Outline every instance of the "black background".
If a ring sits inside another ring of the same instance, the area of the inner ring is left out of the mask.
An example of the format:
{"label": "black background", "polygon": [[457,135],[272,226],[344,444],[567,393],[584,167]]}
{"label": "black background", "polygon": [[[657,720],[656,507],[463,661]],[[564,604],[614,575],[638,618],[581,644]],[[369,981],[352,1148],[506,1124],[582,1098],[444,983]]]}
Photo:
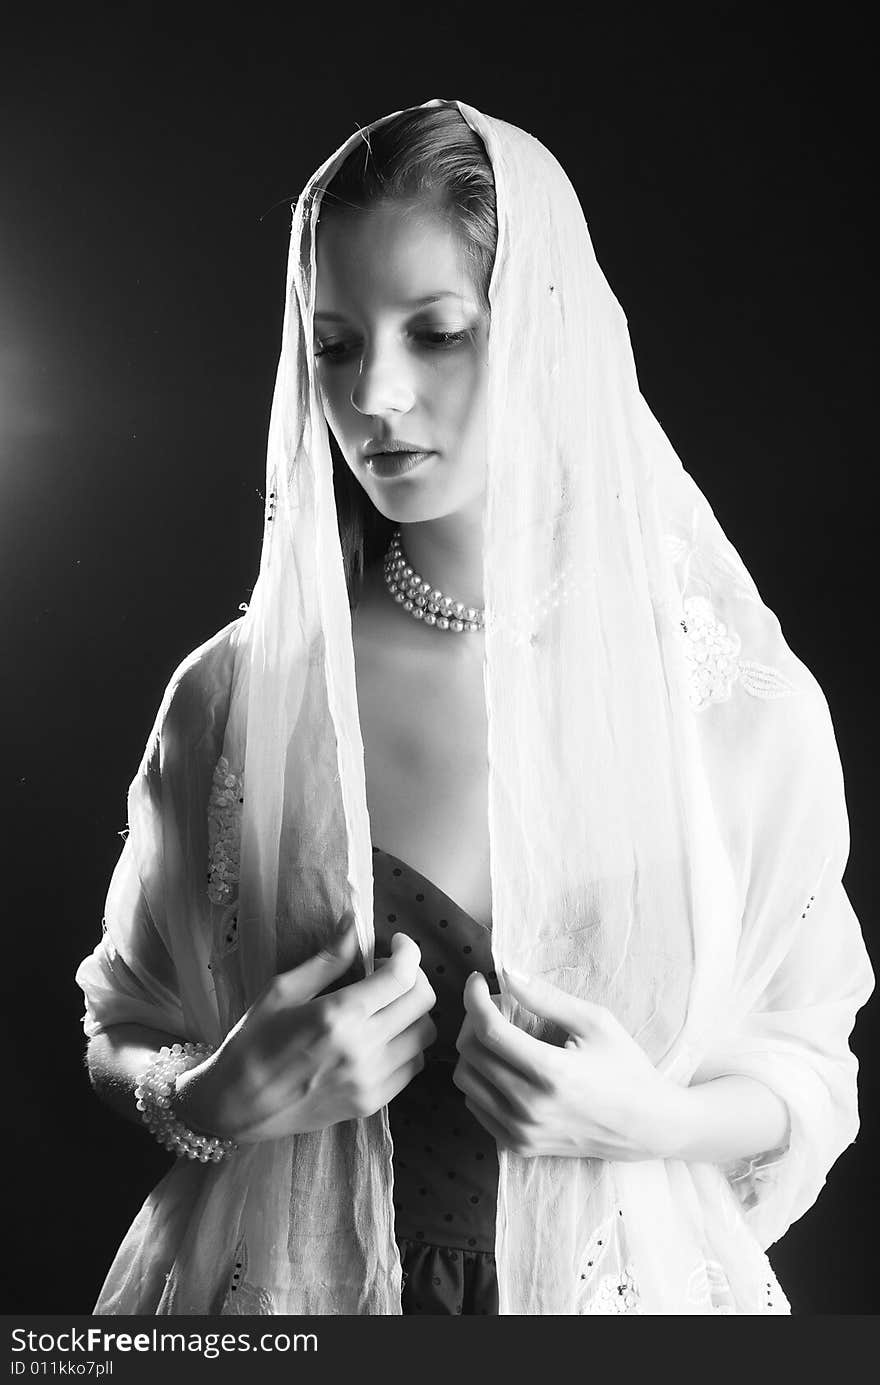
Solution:
{"label": "black background", "polygon": [[[873,769],[877,762],[872,681],[875,451],[868,427],[877,282],[868,243],[873,75],[855,9],[837,6],[823,26],[805,10],[738,5],[533,7],[530,12],[449,1],[396,11],[374,6],[242,7],[234,24],[219,8],[120,4],[55,15],[44,7],[6,33],[0,72],[0,543],[3,637],[5,972],[6,1312],[89,1313],[117,1245],[146,1194],[169,1165],[164,1152],[96,1102],[82,1066],[81,999],[72,974],[98,940],[104,897],[126,822],[125,797],[169,675],[183,656],[238,614],[258,572],[266,430],[280,336],[290,203],[315,167],[361,122],[434,97],[456,97],[529,130],[554,151],[579,191],[601,264],[628,316],[643,392],[829,700],[844,767],[853,841],[845,882],[872,949]],[[852,1041],[861,1062],[862,1135],[835,1166],[817,1203],[770,1254],[798,1314],[876,1312],[871,1255],[877,1234],[876,1006],[867,1006]]]}

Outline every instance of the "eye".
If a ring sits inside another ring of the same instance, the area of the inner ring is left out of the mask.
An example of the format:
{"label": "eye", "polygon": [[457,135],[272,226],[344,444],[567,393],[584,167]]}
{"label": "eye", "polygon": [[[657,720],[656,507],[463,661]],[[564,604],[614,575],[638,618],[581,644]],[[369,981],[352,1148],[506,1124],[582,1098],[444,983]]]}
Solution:
{"label": "eye", "polygon": [[315,347],[314,354],[316,359],[324,357],[331,363],[340,360],[348,349],[345,342],[325,343],[319,341]]}
{"label": "eye", "polygon": [[[415,332],[414,336],[418,344],[430,350],[446,350],[457,346],[473,336],[473,328],[454,331],[447,331],[436,329],[423,329]],[[328,364],[341,363],[350,352],[357,349],[357,345],[344,342],[325,342],[318,340],[313,351],[316,359],[325,359]]]}
{"label": "eye", "polygon": [[428,331],[421,333],[421,338],[434,348],[442,348],[454,346],[462,342],[472,334],[468,329],[459,331]]}

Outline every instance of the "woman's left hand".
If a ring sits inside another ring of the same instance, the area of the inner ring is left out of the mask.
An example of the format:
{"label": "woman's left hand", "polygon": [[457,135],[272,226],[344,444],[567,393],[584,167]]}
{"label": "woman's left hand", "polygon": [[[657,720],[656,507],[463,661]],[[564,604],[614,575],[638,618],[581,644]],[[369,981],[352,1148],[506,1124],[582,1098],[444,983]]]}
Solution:
{"label": "woman's left hand", "polygon": [[673,1145],[683,1089],[658,1072],[648,1057],[608,1009],[570,995],[541,978],[521,978],[506,970],[510,993],[530,1012],[556,1022],[571,1035],[562,1047],[538,1039],[507,1020],[500,1012],[482,973],[473,972],[464,986],[465,1017],[456,1044],[460,1056],[452,1079],[465,1096],[465,1105],[500,1145],[523,1157],[550,1155],[632,1161],[667,1157]]}

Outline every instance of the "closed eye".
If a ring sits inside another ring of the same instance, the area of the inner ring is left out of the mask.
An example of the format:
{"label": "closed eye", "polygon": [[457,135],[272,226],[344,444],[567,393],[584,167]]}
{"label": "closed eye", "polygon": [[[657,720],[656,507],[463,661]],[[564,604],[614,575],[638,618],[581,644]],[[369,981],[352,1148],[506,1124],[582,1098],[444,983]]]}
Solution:
{"label": "closed eye", "polygon": [[468,329],[460,331],[450,332],[436,331],[438,332],[427,332],[422,335],[433,345],[442,347],[456,345],[473,334]]}
{"label": "closed eye", "polygon": [[[457,331],[423,331],[416,334],[416,342],[430,350],[444,350],[457,346],[473,335],[473,328]],[[344,360],[347,354],[356,349],[356,345],[343,342],[333,342],[325,343],[318,340],[314,353],[316,358],[325,358],[329,365]]]}

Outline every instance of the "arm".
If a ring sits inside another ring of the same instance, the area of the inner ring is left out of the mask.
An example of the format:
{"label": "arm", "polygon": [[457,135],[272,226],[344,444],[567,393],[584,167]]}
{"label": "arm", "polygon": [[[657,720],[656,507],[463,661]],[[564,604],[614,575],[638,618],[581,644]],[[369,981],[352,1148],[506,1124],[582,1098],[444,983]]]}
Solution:
{"label": "arm", "polygon": [[[138,1077],[156,1057],[161,1047],[184,1041],[180,1035],[167,1033],[135,1023],[118,1023],[108,1027],[90,1039],[85,1058],[91,1084],[97,1096],[119,1115],[138,1124],[142,1123],[141,1114],[137,1107],[134,1092]],[[185,1123],[190,1124],[183,1110],[175,1107],[175,1115]]]}
{"label": "arm", "polygon": [[[423,1048],[437,1036],[427,1013],[437,999],[421,968],[418,947],[404,934],[395,935],[388,965],[328,995],[326,988],[349,972],[358,952],[357,932],[351,919],[332,949],[323,950],[271,982],[215,1051],[177,1077],[169,1112],[192,1131],[247,1144],[317,1129],[356,1117],[370,1115],[388,1103],[424,1066]],[[87,1055],[89,1074],[97,1094],[123,1117],[140,1122],[135,1093],[139,1078],[163,1046],[185,1041],[182,1036],[129,1022],[118,1022],[93,1035]]]}
{"label": "arm", "polygon": [[685,1088],[672,1087],[651,1143],[661,1157],[697,1162],[725,1163],[739,1159],[748,1159],[773,1151],[783,1152],[790,1139],[790,1117],[786,1103],[763,1082],[732,1073]]}
{"label": "arm", "polygon": [[500,1016],[482,977],[474,973],[465,987],[466,1018],[457,1043],[461,1057],[453,1080],[466,1094],[468,1107],[503,1146],[526,1156],[545,1154],[636,1161],[663,1158],[719,1163],[762,1158],[786,1147],[790,1131],[788,1105],[764,1082],[742,1074],[721,1074],[686,1088],[662,1075],[609,1010],[566,993],[541,978],[525,978],[508,968],[504,972],[509,991],[529,1010],[557,1022],[571,1035],[563,1048],[536,1039]]}

